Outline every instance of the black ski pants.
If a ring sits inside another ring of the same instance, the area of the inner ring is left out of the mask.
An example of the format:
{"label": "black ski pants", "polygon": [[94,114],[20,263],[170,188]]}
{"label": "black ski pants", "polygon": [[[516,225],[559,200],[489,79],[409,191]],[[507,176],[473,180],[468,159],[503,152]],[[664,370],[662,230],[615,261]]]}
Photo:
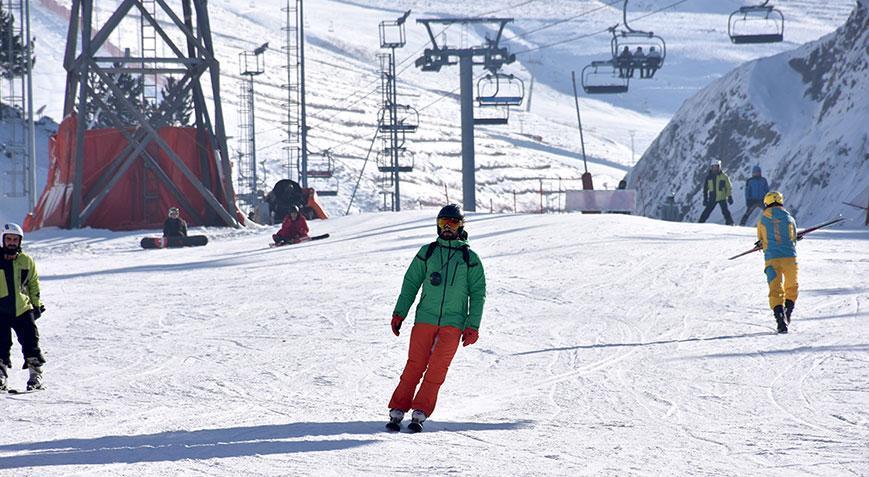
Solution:
{"label": "black ski pants", "polygon": [[11,332],[14,330],[23,353],[25,359],[33,357],[38,358],[41,364],[45,362],[39,346],[39,334],[32,311],[28,311],[16,317],[0,314],[0,362],[5,363],[7,367],[11,367],[11,362],[10,355],[12,344],[12,339]]}
{"label": "black ski pants", "polygon": [[746,211],[742,218],[739,225],[744,226],[749,218],[756,208],[763,208],[762,202],[757,201],[747,202],[746,208],[747,206]]}
{"label": "black ski pants", "polygon": [[716,205],[720,205],[723,216],[724,216],[726,225],[733,225],[733,220],[728,207],[726,199],[718,202],[712,201],[708,202],[699,219],[699,223],[705,223],[711,213]]}

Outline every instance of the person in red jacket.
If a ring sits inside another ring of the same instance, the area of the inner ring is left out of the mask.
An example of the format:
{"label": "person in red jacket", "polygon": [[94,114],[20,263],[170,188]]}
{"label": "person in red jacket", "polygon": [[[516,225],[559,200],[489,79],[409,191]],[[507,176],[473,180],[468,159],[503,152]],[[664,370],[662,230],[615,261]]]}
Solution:
{"label": "person in red jacket", "polygon": [[283,222],[281,230],[272,236],[276,245],[294,244],[309,240],[308,232],[309,232],[306,220],[299,210],[297,206],[291,206],[288,213]]}

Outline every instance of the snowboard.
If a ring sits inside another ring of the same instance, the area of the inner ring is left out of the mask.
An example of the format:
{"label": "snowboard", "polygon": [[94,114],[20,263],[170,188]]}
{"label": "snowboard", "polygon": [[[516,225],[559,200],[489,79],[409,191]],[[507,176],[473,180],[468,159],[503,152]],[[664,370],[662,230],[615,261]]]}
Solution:
{"label": "snowboard", "polygon": [[142,248],[147,249],[174,248],[196,246],[203,246],[207,244],[208,240],[207,236],[201,235],[194,235],[196,236],[180,237],[146,237],[141,240],[140,244]]}
{"label": "snowboard", "polygon": [[44,388],[35,389],[27,390],[22,390],[10,388],[6,390],[8,394],[18,395],[23,394],[27,394],[37,392],[43,390]]}
{"label": "snowboard", "polygon": [[[296,244],[305,242],[310,241],[325,239],[330,237],[330,234],[325,234],[309,237],[309,239],[301,242],[297,242]],[[275,243],[270,243],[269,246],[273,248],[276,247],[280,247],[290,245],[296,245],[293,243],[283,243],[279,244]]]}

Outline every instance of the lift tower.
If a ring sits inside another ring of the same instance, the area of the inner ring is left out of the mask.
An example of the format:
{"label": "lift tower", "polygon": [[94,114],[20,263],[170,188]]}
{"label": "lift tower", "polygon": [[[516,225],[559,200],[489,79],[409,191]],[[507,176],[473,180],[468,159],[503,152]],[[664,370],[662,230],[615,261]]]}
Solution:
{"label": "lift tower", "polygon": [[[515,62],[515,55],[509,53],[508,48],[498,46],[505,26],[514,20],[511,18],[448,18],[444,19],[418,19],[417,21],[426,27],[433,48],[426,48],[422,56],[414,62],[423,71],[438,72],[443,66],[459,64],[460,72],[461,113],[463,173],[463,209],[472,212],[476,210],[475,191],[474,121],[474,102],[473,65],[481,65],[492,74],[496,74],[503,65]],[[432,30],[432,25],[451,25],[454,24],[486,24],[493,25],[498,29],[494,39],[487,38],[484,45],[465,48],[450,47],[445,44],[439,44]]]}
{"label": "lift tower", "polygon": [[[162,0],[156,0],[158,9],[148,0],[122,0],[106,22],[94,33],[94,0],[72,0],[64,63],[67,76],[64,109],[64,118],[77,111],[81,117],[91,104],[101,108],[128,143],[95,180],[86,197],[84,191],[85,134],[87,126],[85,120],[77,120],[72,161],[74,165],[69,227],[80,228],[135,162],[141,160],[150,165],[181,207],[200,223],[211,223],[239,227],[239,221],[235,214],[235,200],[221,103],[219,64],[215,56],[206,0],[181,0],[181,13]],[[213,159],[218,178],[206,173],[194,174],[157,131],[169,123],[173,112],[183,107],[184,98],[189,95],[193,97],[197,145],[210,145],[215,157],[210,159],[206,147],[198,147],[200,164],[207,167]],[[148,58],[146,54],[155,54],[157,49],[153,48],[139,56],[100,56],[100,52],[112,33],[118,30],[122,20],[137,10],[172,54]],[[114,79],[120,73],[135,75],[182,75],[180,79],[156,107],[143,111],[132,103]],[[148,149],[152,144],[165,154],[207,203],[206,217],[201,218]],[[92,89],[92,79],[97,79],[118,98],[119,106],[113,108]],[[207,103],[200,79],[205,74],[209,75],[212,104]],[[136,121],[131,125],[117,115],[120,108]],[[165,22],[155,19],[154,10],[169,19]]]}

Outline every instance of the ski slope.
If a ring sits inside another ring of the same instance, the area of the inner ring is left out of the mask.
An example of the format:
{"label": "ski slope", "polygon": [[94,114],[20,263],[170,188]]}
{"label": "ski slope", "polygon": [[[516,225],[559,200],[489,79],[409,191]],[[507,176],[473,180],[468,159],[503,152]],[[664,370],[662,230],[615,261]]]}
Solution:
{"label": "ski slope", "polygon": [[[405,363],[410,325],[396,339],[388,324],[404,271],[416,251],[434,238],[433,210],[388,214],[365,214],[312,223],[312,234],[331,233],[331,239],[278,249],[266,247],[272,229],[194,229],[211,237],[210,245],[202,248],[144,251],[137,247],[141,233],[43,230],[28,236],[24,246],[38,260],[47,312],[39,322],[48,390],[20,396],[5,395],[0,438],[0,475],[367,475],[416,474],[511,475],[864,475],[869,473],[869,333],[865,324],[869,311],[869,232],[843,229],[818,232],[800,243],[801,292],[790,335],[775,335],[760,255],[729,261],[725,258],[752,246],[753,228],[671,223],[621,215],[471,215],[466,228],[487,272],[488,296],[478,343],[458,351],[435,412],[421,435],[383,433],[388,400]],[[26,378],[17,344],[13,347],[12,386],[22,387]]]}

